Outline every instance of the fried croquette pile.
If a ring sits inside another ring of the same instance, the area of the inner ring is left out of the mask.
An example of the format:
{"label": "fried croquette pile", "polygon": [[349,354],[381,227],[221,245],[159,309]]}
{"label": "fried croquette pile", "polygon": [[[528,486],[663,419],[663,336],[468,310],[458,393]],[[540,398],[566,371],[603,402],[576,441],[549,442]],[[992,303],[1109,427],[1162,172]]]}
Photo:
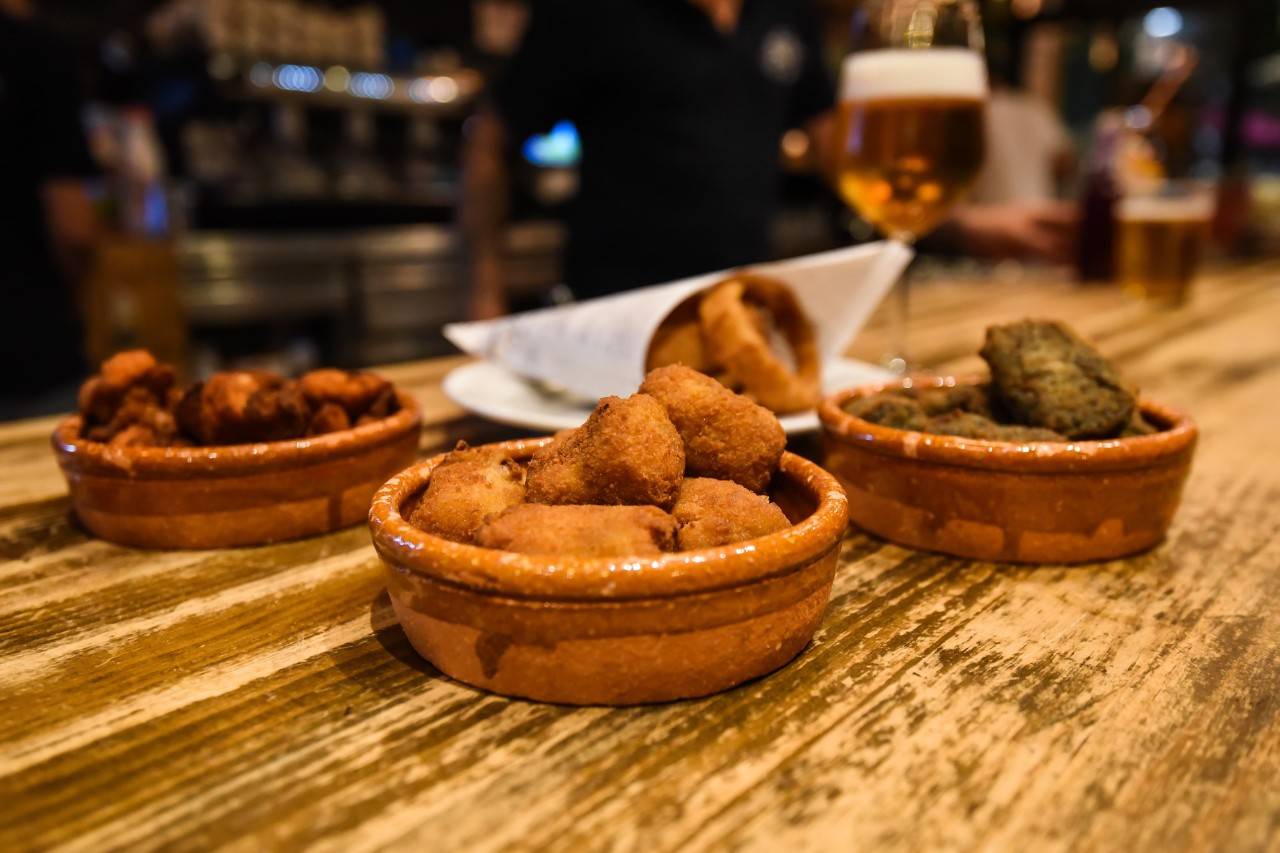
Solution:
{"label": "fried croquette pile", "polygon": [[989,327],[980,353],[990,369],[990,382],[945,388],[895,389],[851,400],[844,406],[848,413],[883,426],[945,435],[1012,442],[1046,442],[1133,437],[1160,431],[1143,417],[1138,408],[1136,391],[1124,382],[1114,366],[1064,324],[1051,321],[1024,320],[1012,324]]}
{"label": "fried croquette pile", "polygon": [[665,552],[724,546],[788,528],[790,521],[765,493],[785,448],[785,435],[773,413],[687,366],[673,365],[650,371],[638,393],[626,398],[605,397],[581,427],[558,434],[523,466],[498,448],[469,448],[462,441],[434,470],[425,490],[402,509],[410,523],[428,532],[458,542],[522,553],[605,557],[650,556]]}
{"label": "fried croquette pile", "polygon": [[294,439],[324,434],[379,420],[395,413],[399,407],[392,384],[372,374],[330,369],[315,370],[293,381],[265,371],[223,371],[183,389],[175,387],[175,371],[142,349],[118,353],[103,363],[99,374],[88,379],[80,389],[78,400],[85,438],[115,446],[162,447],[214,446]]}

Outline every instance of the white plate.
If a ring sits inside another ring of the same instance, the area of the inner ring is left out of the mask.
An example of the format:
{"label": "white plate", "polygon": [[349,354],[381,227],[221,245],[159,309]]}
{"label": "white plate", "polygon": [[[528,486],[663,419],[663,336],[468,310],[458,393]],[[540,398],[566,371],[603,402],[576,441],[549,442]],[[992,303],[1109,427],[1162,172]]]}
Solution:
{"label": "white plate", "polygon": [[[448,374],[443,383],[443,390],[450,399],[470,412],[500,423],[536,431],[554,431],[579,426],[591,412],[592,405],[572,397],[552,393],[494,363],[478,361],[457,368]],[[892,378],[888,371],[868,363],[846,359],[831,359],[823,367],[823,391],[827,393]],[[805,412],[780,417],[780,423],[789,435],[817,431],[819,424],[816,412]]]}

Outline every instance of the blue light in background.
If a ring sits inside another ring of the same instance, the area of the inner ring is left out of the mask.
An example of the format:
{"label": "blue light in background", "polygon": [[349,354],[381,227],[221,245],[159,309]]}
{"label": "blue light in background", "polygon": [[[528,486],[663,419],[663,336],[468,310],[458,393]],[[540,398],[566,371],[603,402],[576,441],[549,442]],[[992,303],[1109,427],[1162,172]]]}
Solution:
{"label": "blue light in background", "polygon": [[556,123],[548,134],[530,137],[525,143],[522,150],[524,158],[533,165],[544,167],[569,167],[577,164],[580,160],[581,150],[579,135],[573,123],[567,120]]}
{"label": "blue light in background", "polygon": [[272,76],[272,80],[276,87],[286,91],[303,92],[313,92],[318,90],[322,84],[324,78],[318,69],[310,66],[286,64],[276,68]]}
{"label": "blue light in background", "polygon": [[394,90],[394,82],[389,76],[380,73],[358,72],[351,75],[349,86],[349,91],[357,97],[382,100],[390,97]]}
{"label": "blue light in background", "polygon": [[1154,38],[1166,38],[1177,34],[1182,28],[1183,20],[1181,14],[1175,9],[1168,7],[1157,7],[1148,12],[1143,19],[1143,28],[1146,34]]}

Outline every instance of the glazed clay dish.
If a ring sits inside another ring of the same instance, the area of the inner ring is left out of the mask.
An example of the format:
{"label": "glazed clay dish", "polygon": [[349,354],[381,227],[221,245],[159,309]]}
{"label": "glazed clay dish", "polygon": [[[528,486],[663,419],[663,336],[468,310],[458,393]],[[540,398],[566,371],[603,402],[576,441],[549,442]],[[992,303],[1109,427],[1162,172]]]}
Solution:
{"label": "glazed clay dish", "polygon": [[1107,439],[1011,442],[935,434],[880,425],[847,413],[846,407],[858,399],[885,392],[980,385],[980,379],[914,378],[849,390],[825,399],[820,408],[826,465],[847,489],[851,521],[865,530],[905,546],[983,560],[1034,563],[1069,563],[1112,559],[1148,549],[1163,539],[1178,506],[1196,443],[1197,429],[1189,417],[1147,399],[1137,403],[1143,419],[1156,429],[1151,434]]}
{"label": "glazed clay dish", "polygon": [[325,533],[354,525],[366,517],[371,496],[389,475],[411,463],[417,454],[421,421],[418,407],[412,396],[397,390],[398,411],[386,418],[329,433],[298,439],[219,446],[180,447],[116,446],[84,438],[82,416],[69,417],[58,426],[51,438],[56,456],[68,484],[74,513],[85,527],[97,537],[121,544],[146,548],[194,549],[262,544]]}
{"label": "glazed clay dish", "polygon": [[[777,669],[797,655],[811,638],[827,605],[846,519],[846,499],[837,481],[817,465],[786,453],[768,491],[792,525],[761,537],[724,546],[627,558],[517,553],[448,540],[411,525],[402,514],[424,491],[445,454],[418,464],[392,478],[375,496],[369,518],[374,545],[385,564],[391,601],[412,646],[440,670],[457,680],[498,693],[557,703],[621,705],[656,702],[708,695]],[[553,438],[493,444],[522,464]]]}

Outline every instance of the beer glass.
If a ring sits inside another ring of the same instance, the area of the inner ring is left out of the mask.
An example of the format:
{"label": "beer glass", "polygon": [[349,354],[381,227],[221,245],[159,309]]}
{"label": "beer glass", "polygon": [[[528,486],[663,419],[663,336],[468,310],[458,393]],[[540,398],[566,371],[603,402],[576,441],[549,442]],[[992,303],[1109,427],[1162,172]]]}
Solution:
{"label": "beer glass", "polygon": [[[985,105],[988,90],[980,15],[973,0],[871,0],[855,13],[855,50],[844,60],[841,77],[840,116],[843,145],[835,181],[842,198],[864,219],[886,237],[910,245],[942,223],[976,177],[984,159]],[[906,275],[898,285],[888,366],[900,372],[907,369],[906,334],[909,309],[909,288]]]}
{"label": "beer glass", "polygon": [[1175,180],[1158,182],[1124,191],[1116,206],[1116,274],[1123,287],[1134,295],[1164,304],[1178,305],[1187,299],[1208,234],[1214,206],[1213,187],[1200,182]]}

